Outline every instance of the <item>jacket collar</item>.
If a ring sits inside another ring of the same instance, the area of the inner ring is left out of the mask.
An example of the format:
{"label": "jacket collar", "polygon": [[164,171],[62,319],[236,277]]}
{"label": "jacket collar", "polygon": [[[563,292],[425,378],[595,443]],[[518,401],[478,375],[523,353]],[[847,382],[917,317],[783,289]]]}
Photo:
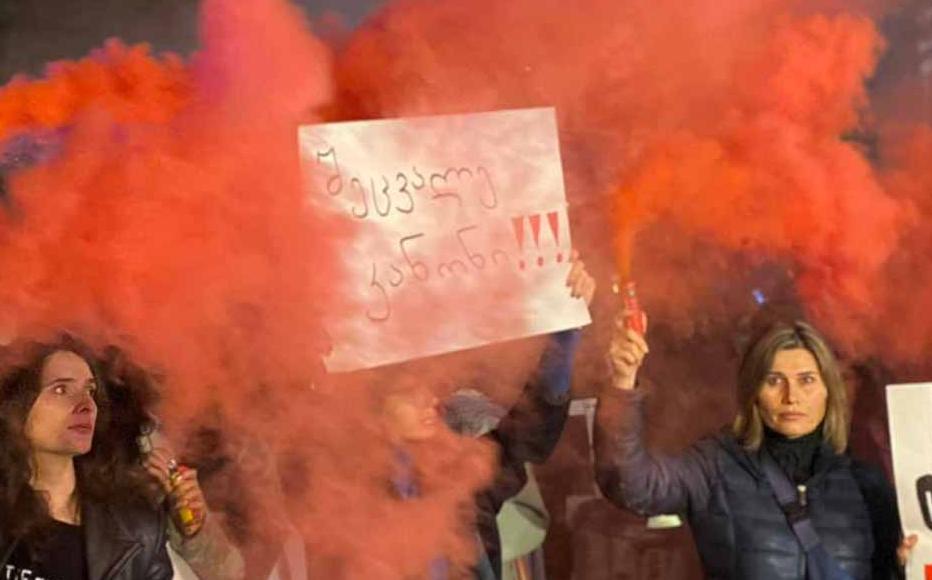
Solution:
{"label": "jacket collar", "polygon": [[[717,437],[721,445],[729,455],[733,457],[737,463],[759,481],[767,481],[761,464],[760,451],[750,451],[741,446],[730,432],[723,430]],[[812,477],[807,481],[807,485],[812,485],[817,483],[831,470],[849,461],[846,455],[836,453],[829,443],[823,442],[816,455]]]}

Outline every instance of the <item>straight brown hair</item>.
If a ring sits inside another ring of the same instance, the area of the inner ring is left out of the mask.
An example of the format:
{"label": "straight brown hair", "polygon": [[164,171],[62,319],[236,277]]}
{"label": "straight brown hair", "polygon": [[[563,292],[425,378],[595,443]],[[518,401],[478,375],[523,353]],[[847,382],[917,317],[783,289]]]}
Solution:
{"label": "straight brown hair", "polygon": [[828,396],[822,430],[824,440],[829,443],[836,453],[842,453],[847,449],[850,421],[845,384],[836,358],[824,337],[811,325],[800,320],[791,323],[779,322],[772,325],[755,340],[746,351],[740,366],[738,376],[738,392],[739,410],[733,425],[733,434],[747,450],[757,450],[763,441],[764,427],[757,404],[758,396],[767,374],[771,370],[776,353],[781,350],[804,349],[810,352],[817,361],[823,383],[827,386]]}

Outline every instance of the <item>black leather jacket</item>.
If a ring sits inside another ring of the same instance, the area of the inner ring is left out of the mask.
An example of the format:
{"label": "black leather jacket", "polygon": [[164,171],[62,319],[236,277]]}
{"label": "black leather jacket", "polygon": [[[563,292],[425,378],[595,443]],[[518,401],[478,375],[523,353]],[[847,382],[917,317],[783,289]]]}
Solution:
{"label": "black leather jacket", "polygon": [[[139,507],[115,507],[94,502],[85,502],[82,506],[82,515],[90,580],[172,580],[173,568],[166,549],[166,528],[167,522],[164,511]],[[0,570],[5,566],[18,542],[0,536]]]}

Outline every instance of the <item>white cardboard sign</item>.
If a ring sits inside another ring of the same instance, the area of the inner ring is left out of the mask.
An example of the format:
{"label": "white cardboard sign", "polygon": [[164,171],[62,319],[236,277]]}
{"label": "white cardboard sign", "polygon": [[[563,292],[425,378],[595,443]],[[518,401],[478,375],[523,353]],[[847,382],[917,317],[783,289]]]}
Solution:
{"label": "white cardboard sign", "polygon": [[363,369],[586,325],[590,322],[588,310],[580,300],[570,298],[565,282],[572,248],[554,110],[545,108],[460,115],[313,125],[299,128],[299,147],[313,205],[346,216],[357,228],[341,256],[349,284],[348,307],[327,322],[334,348],[326,363],[331,373]]}
{"label": "white cardboard sign", "polygon": [[907,568],[907,579],[912,580],[926,580],[932,577],[932,383],[891,385],[886,390],[897,498],[901,521],[906,535],[916,533],[920,540],[912,552]]}

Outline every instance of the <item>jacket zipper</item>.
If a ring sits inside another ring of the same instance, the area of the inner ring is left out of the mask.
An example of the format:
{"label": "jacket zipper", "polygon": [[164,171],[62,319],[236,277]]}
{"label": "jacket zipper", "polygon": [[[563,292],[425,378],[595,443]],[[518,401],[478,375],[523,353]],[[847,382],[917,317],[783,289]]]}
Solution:
{"label": "jacket zipper", "polygon": [[[807,485],[801,484],[796,486],[797,494],[797,501],[800,507],[804,509],[807,507],[808,503],[807,490]],[[807,562],[807,554],[805,550],[800,550],[801,555],[799,563],[798,577],[802,579],[806,578]]]}

